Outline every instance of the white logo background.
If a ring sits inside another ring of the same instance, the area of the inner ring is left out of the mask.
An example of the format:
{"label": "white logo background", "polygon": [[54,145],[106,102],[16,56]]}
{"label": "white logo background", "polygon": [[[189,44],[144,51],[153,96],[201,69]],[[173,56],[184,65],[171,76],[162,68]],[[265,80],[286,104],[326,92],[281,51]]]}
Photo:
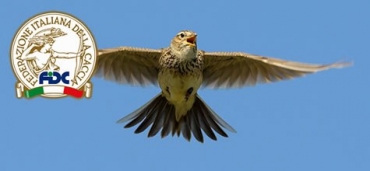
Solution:
{"label": "white logo background", "polygon": [[[96,60],[96,45],[93,36],[84,24],[73,16],[64,13],[54,12],[49,12],[34,16],[22,25],[15,36],[13,40],[11,52],[11,60],[14,72],[19,80],[23,85],[22,89],[31,89],[42,86],[45,87],[48,83],[47,81],[40,85],[39,82],[39,74],[45,71],[56,71],[61,74],[65,72],[69,71],[69,84],[64,84],[62,81],[57,84],[53,84],[53,86],[64,86],[71,87],[75,89],[81,89],[89,80],[93,73]],[[33,43],[32,39],[39,38],[41,42],[45,42],[48,37],[52,41],[50,49],[47,51],[44,49],[31,51],[37,53],[26,53],[30,56],[36,56],[36,58],[29,58],[25,59],[22,55],[24,56],[26,52],[30,52],[27,48],[31,49],[30,45],[37,48],[42,47],[37,44]],[[49,59],[53,59],[53,62],[49,62],[50,67],[47,65],[38,72],[34,73],[38,67],[31,65],[44,60]]]}

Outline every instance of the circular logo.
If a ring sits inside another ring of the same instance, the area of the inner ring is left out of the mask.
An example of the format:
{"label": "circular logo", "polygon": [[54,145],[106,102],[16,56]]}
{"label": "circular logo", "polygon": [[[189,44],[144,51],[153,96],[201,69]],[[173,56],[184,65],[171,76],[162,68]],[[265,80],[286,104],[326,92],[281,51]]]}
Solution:
{"label": "circular logo", "polygon": [[17,95],[18,98],[24,97],[31,98],[39,95],[50,98],[63,97],[68,95],[76,98],[91,97],[91,93],[92,85],[89,81],[93,74],[96,61],[97,49],[94,38],[89,29],[77,18],[68,14],[60,12],[46,12],[32,17],[22,25],[14,36],[10,52],[11,61],[14,72],[19,81],[16,85]]}

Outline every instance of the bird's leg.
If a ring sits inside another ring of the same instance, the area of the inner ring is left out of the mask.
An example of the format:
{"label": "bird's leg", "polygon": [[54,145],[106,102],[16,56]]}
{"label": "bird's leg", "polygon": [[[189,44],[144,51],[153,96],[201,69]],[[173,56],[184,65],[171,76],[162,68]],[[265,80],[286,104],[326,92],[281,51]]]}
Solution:
{"label": "bird's leg", "polygon": [[186,102],[193,91],[193,87],[190,87],[187,91],[185,97]]}
{"label": "bird's leg", "polygon": [[171,94],[169,90],[169,87],[167,85],[166,90],[166,91],[170,96]]}

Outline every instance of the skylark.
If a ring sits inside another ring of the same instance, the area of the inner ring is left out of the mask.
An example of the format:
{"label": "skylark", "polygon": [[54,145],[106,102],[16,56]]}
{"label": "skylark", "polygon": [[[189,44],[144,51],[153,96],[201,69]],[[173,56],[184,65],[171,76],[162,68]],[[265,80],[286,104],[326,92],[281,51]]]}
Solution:
{"label": "skylark", "polygon": [[231,126],[220,117],[201,99],[197,93],[200,86],[215,88],[229,88],[255,85],[257,83],[262,83],[273,82],[298,77],[303,75],[333,68],[340,68],[350,65],[350,63],[336,63],[325,65],[321,65],[301,63],[266,57],[240,52],[207,52],[197,49],[197,34],[189,30],[184,30],[176,34],[169,47],[160,49],[151,49],[127,47],[121,47],[99,50],[99,55],[97,61],[97,70],[96,75],[115,82],[137,85],[142,85],[159,84],[162,91],[151,100],[137,110],[117,121],[119,123],[130,121],[123,127],[128,128],[139,124],[134,133],[141,133],[151,125],[151,127],[148,133],[148,137],[155,136],[160,130],[162,138],[167,136],[170,132],[174,135],[180,136],[181,133],[184,138],[190,141],[192,135],[200,142],[204,141],[202,130],[210,139],[217,140],[214,131],[224,137],[228,137],[223,128],[232,132],[236,132]]}

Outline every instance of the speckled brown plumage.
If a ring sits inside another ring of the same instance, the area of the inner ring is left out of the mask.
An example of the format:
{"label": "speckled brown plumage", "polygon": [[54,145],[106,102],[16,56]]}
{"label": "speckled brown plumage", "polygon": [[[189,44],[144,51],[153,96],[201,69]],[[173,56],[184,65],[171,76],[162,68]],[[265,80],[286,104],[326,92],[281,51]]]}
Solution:
{"label": "speckled brown plumage", "polygon": [[118,121],[119,123],[128,122],[124,127],[127,128],[138,125],[134,133],[140,133],[150,127],[148,137],[154,136],[161,131],[161,137],[165,137],[172,132],[172,135],[182,135],[189,141],[192,135],[200,142],[204,141],[202,130],[210,139],[217,140],[215,132],[224,137],[228,136],[223,128],[232,132],[236,132],[232,127],[223,120],[201,99],[197,93],[200,86],[211,88],[227,88],[248,86],[252,86],[258,83],[266,83],[289,79],[324,70],[349,66],[352,63],[336,63],[324,65],[302,63],[272,58],[240,52],[207,52],[197,49],[197,45],[196,41],[197,35],[194,31],[186,30],[179,32],[172,40],[170,46],[162,49],[151,49],[127,47],[122,47],[99,50],[99,55],[97,61],[97,70],[96,75],[120,83],[139,85],[159,84],[162,91],[151,100],[141,107]]}

